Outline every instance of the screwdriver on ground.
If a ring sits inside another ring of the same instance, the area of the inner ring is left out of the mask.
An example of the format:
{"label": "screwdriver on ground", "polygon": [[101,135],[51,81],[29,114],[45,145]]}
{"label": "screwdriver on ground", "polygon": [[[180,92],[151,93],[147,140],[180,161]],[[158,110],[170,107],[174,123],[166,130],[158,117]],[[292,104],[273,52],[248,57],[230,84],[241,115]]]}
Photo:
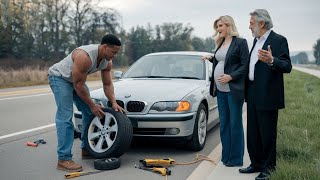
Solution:
{"label": "screwdriver on ground", "polygon": [[75,172],[69,173],[64,175],[65,179],[69,179],[77,177],[82,176],[93,174],[102,172],[104,171],[92,171],[90,172]]}

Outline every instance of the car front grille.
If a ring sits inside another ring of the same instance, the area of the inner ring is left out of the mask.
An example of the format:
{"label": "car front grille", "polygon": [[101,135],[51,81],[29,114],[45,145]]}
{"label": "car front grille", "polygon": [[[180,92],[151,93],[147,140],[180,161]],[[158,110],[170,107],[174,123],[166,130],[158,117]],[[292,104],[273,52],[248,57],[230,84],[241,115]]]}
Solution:
{"label": "car front grille", "polygon": [[127,104],[127,111],[132,112],[142,112],[145,106],[145,103],[140,101],[129,101]]}
{"label": "car front grille", "polygon": [[[145,104],[144,102],[138,101],[131,101],[127,102],[126,106],[126,110],[129,112],[142,112],[144,110]],[[124,108],[124,102],[120,100],[116,100],[119,106],[122,106],[120,107]],[[112,107],[112,105],[110,101],[108,101],[107,105],[108,107]]]}

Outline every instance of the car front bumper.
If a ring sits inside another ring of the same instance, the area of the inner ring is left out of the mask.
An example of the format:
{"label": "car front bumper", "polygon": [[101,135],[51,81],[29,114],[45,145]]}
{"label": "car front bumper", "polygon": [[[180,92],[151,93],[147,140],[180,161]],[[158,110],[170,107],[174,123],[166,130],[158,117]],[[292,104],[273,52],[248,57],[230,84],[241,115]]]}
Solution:
{"label": "car front bumper", "polygon": [[[128,114],[127,116],[131,121],[133,128],[133,135],[136,136],[162,137],[184,137],[191,136],[193,133],[194,125],[196,116],[196,112],[190,112],[192,113],[170,114],[145,114],[147,115]],[[80,131],[80,128],[76,128],[81,126],[82,117],[81,112],[76,111],[74,115],[75,117],[75,125],[76,131]]]}

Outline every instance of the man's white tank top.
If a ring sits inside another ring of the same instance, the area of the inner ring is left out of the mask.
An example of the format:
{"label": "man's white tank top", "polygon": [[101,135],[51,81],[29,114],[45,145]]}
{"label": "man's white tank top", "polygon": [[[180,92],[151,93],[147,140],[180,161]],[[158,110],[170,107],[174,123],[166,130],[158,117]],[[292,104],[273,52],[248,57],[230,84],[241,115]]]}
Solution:
{"label": "man's white tank top", "polygon": [[[69,55],[59,62],[50,67],[48,71],[48,74],[54,76],[60,76],[67,80],[67,81],[72,82],[72,71],[73,67],[72,54],[73,50]],[[97,65],[98,51],[99,44],[93,44],[89,45],[81,46],[75,49],[80,49],[85,51],[89,55],[90,59],[92,62],[91,68],[88,69],[87,74],[91,74],[104,69],[107,67],[109,61],[105,59],[102,60],[99,65]]]}

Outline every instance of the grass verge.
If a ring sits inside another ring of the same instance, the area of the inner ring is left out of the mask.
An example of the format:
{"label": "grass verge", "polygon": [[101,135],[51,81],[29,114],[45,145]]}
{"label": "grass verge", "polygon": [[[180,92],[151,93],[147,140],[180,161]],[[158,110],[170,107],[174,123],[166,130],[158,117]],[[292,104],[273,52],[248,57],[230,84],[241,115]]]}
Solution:
{"label": "grass verge", "polygon": [[301,180],[305,179],[316,180],[320,180],[320,133],[319,129],[320,125],[320,79],[310,75],[293,70],[291,74],[285,76],[285,88],[286,108],[279,112],[277,149],[277,169],[271,176],[271,180]]}

